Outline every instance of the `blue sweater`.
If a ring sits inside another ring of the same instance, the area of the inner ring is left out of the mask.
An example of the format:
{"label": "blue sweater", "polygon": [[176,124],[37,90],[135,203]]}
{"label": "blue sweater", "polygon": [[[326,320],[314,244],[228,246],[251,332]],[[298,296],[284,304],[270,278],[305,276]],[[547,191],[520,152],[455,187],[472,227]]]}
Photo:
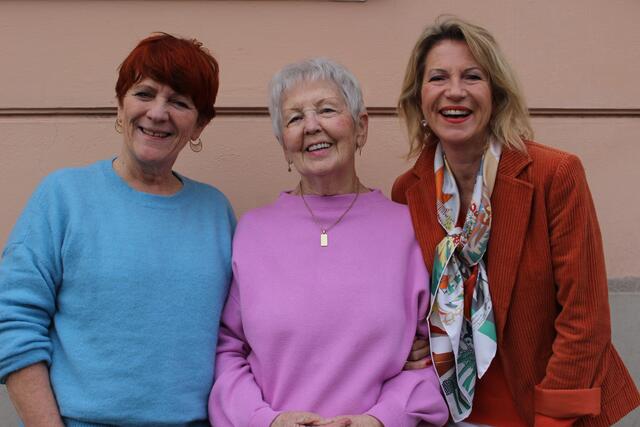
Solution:
{"label": "blue sweater", "polygon": [[173,196],[152,195],[133,190],[113,171],[110,159],[85,167],[58,171],[46,178],[35,192],[12,232],[0,263],[0,381],[15,370],[43,361],[49,365],[51,382],[61,412],[68,426],[102,424],[146,426],[179,426],[191,423],[207,425],[207,400],[212,381],[219,318],[230,280],[231,241],[235,220],[230,205],[222,193],[212,187],[180,176],[184,187]]}

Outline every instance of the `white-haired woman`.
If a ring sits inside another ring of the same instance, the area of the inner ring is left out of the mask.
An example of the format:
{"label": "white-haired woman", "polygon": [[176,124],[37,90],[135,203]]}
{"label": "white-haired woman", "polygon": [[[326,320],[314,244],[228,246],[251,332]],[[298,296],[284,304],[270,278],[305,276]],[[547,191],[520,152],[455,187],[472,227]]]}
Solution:
{"label": "white-haired woman", "polygon": [[294,190],[283,192],[273,204],[248,212],[239,223],[234,240],[233,263],[234,279],[223,315],[216,361],[216,379],[209,401],[210,420],[216,427],[237,426],[351,425],[358,426],[442,425],[447,419],[447,412],[433,368],[401,372],[416,333],[426,333],[425,316],[429,300],[428,275],[412,229],[408,208],[385,199],[380,191],[367,188],[357,177],[354,156],[366,144],[368,119],[357,80],[345,68],[325,59],[313,59],[286,66],[272,78],[270,90],[270,111],[275,134],[282,147],[290,171],[292,165],[302,178]]}

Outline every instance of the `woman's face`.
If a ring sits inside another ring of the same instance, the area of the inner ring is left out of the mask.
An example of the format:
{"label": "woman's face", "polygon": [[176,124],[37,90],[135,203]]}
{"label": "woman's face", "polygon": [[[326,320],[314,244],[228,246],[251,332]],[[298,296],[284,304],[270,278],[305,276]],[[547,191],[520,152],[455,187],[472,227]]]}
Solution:
{"label": "woman's face", "polygon": [[291,161],[304,180],[330,180],[335,184],[351,184],[355,175],[355,164],[354,157],[357,146],[364,146],[366,141],[368,117],[364,112],[355,124],[343,96],[337,86],[332,82],[321,80],[302,82],[286,91],[282,102],[283,122],[282,142],[286,160]]}
{"label": "woman's face", "polygon": [[142,165],[150,166],[156,168],[171,168],[180,152],[189,140],[197,140],[204,126],[198,125],[198,112],[190,97],[179,94],[170,87],[159,83],[149,78],[145,78],[133,85],[126,93],[118,110],[118,117],[122,122],[123,127],[124,147],[126,156]]}
{"label": "woman's face", "polygon": [[465,41],[443,40],[431,48],[425,59],[425,68],[421,93],[422,112],[430,128],[443,144],[485,144],[488,133],[488,126],[492,113],[492,94],[488,76],[475,60]]}

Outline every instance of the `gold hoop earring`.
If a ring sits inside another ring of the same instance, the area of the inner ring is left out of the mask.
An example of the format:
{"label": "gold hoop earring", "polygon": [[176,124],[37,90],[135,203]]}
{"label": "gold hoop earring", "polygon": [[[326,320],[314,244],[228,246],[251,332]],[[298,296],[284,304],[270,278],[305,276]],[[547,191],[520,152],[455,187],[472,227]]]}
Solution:
{"label": "gold hoop earring", "polygon": [[114,127],[117,133],[122,134],[123,132],[123,126],[122,122],[120,118],[116,118],[114,125]]}
{"label": "gold hoop earring", "polygon": [[201,152],[203,148],[203,145],[201,139],[199,137],[197,141],[191,140],[189,141],[190,149],[194,152]]}

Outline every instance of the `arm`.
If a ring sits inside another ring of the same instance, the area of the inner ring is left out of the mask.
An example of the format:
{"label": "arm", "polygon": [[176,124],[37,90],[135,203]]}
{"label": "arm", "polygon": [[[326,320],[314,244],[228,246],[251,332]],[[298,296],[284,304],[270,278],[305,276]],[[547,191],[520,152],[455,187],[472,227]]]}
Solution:
{"label": "arm", "polygon": [[448,418],[449,412],[441,393],[439,383],[434,368],[431,366],[425,369],[403,371],[385,383],[377,402],[366,414],[375,417],[386,427],[416,425],[420,422],[424,422],[429,425],[440,426],[445,424]]}
{"label": "arm", "polygon": [[32,197],[13,230],[3,254],[0,264],[0,355],[0,382],[6,383],[19,415],[25,420],[45,414],[57,414],[57,408],[49,383],[47,366],[51,360],[51,345],[49,334],[51,320],[55,312],[57,285],[61,280],[61,228],[52,219],[51,211],[43,207],[55,205],[55,201],[47,199],[46,180]]}
{"label": "arm", "polygon": [[428,339],[419,335],[415,335],[412,347],[403,369],[405,370],[422,369],[433,364],[430,355],[430,347]]}
{"label": "arm", "polygon": [[[448,408],[441,393],[439,381],[433,366],[429,366],[424,369],[410,370],[404,370],[384,383],[377,402],[366,414],[375,417],[386,427],[416,425],[421,422],[431,425],[443,425],[447,422],[449,414]],[[428,272],[425,267],[421,252],[416,241],[412,250],[408,255],[407,280],[416,285],[411,292],[417,301],[414,320],[416,325],[415,334],[419,336],[428,336],[428,324],[426,318],[430,297]],[[406,352],[400,356],[405,359]]]}
{"label": "arm", "polygon": [[588,415],[597,415],[600,411],[600,385],[606,369],[602,369],[610,342],[610,324],[607,281],[601,237],[595,211],[582,165],[576,156],[567,156],[560,164],[551,183],[547,200],[549,225],[550,245],[556,289],[556,300],[561,309],[554,322],[556,334],[545,376],[535,389],[536,425],[543,425],[547,417],[568,419]]}
{"label": "arm", "polygon": [[218,427],[249,426],[261,426],[268,427],[280,413],[272,409],[268,403],[263,400],[262,392],[256,383],[247,358],[251,350],[246,341],[243,330],[237,282],[234,278],[222,316],[216,355],[215,380],[209,399],[208,407],[211,424]]}
{"label": "arm", "polygon": [[52,427],[63,427],[64,425],[61,419],[57,404],[50,385],[48,367],[43,363],[37,363],[12,373],[8,376],[6,384],[11,399],[20,418],[26,426],[33,427],[43,426]]}

